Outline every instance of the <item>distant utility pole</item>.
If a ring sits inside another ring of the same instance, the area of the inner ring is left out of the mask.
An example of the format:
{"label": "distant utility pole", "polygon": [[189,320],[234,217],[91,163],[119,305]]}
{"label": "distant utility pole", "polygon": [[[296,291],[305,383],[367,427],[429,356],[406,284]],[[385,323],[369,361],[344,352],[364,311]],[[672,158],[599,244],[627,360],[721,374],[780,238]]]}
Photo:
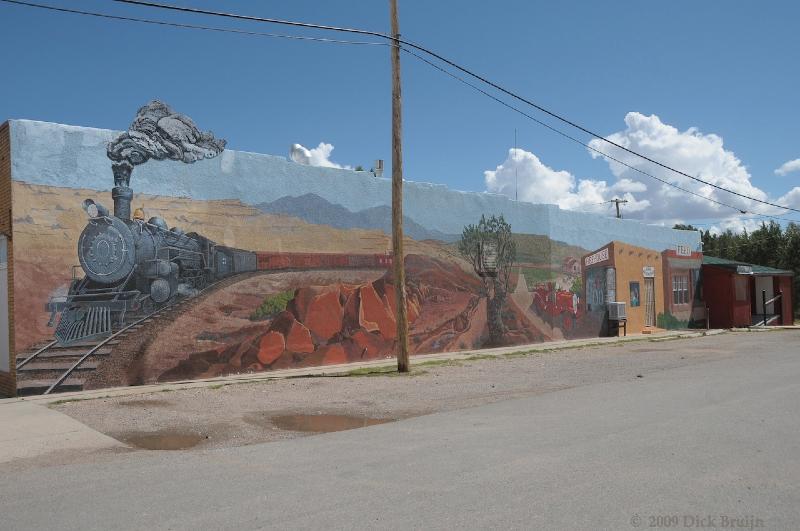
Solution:
{"label": "distant utility pole", "polygon": [[[514,165],[515,171],[515,201],[518,201],[518,165],[516,160]],[[517,143],[517,130],[515,127],[514,132],[514,157],[516,157]]]}
{"label": "distant utility pole", "polygon": [[616,198],[609,201],[612,202],[616,204],[616,216],[619,220],[621,218],[620,207],[620,203],[626,203],[629,201],[625,200]]}
{"label": "distant utility pole", "polygon": [[402,121],[400,67],[400,38],[398,16],[397,0],[390,0],[391,31],[393,42],[390,48],[392,71],[392,241],[393,253],[394,281],[396,296],[397,362],[398,372],[404,373],[409,371],[408,332],[403,243],[403,219],[402,196],[403,179],[402,168]]}

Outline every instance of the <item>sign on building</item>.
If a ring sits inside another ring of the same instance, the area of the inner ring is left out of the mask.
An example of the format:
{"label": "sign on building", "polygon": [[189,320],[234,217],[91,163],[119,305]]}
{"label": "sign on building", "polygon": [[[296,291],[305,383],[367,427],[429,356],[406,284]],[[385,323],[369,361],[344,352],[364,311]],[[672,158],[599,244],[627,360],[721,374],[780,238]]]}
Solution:
{"label": "sign on building", "polygon": [[607,247],[585,258],[585,266],[589,266],[609,259],[609,248]]}
{"label": "sign on building", "polygon": [[642,270],[643,272],[643,277],[646,278],[655,278],[655,267],[651,266],[644,266]]}

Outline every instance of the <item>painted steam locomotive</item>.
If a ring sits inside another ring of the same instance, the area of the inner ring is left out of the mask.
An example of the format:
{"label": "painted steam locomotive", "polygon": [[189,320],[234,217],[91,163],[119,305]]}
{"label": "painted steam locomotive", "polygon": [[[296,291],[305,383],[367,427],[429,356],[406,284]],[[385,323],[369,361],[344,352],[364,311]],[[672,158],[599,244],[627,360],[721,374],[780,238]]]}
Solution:
{"label": "painted steam locomotive", "polygon": [[[113,322],[123,323],[128,312],[149,312],[181,295],[190,295],[219,279],[231,274],[256,270],[256,258],[254,253],[219,245],[196,233],[187,233],[176,227],[170,229],[161,217],[152,217],[145,222],[143,212],[137,210],[132,220],[127,215],[130,211],[130,199],[126,203],[126,208],[116,208],[113,216],[106,208],[88,198],[82,206],[90,218],[78,241],[77,252],[83,277],[79,279],[73,267],[73,278],[66,296],[51,299],[46,308],[51,312],[50,326],[55,323],[56,316],[60,314],[55,334],[56,340],[62,345],[111,333]],[[115,196],[115,207],[119,205]]]}
{"label": "painted steam locomotive", "polygon": [[73,278],[66,296],[52,298],[46,308],[51,314],[49,326],[56,326],[55,339],[60,344],[65,345],[111,334],[115,323],[121,326],[129,314],[147,314],[174,301],[179,297],[192,296],[210,284],[231,275],[262,270],[289,270],[341,268],[389,268],[393,260],[388,254],[276,253],[248,251],[220,245],[196,232],[187,233],[176,227],[170,228],[161,217],[152,217],[145,221],[143,212],[138,208],[131,220],[130,207],[133,194],[127,183],[119,183],[112,191],[114,214],[92,199],[84,200],[83,207],[90,218],[79,239],[77,251],[83,277],[79,278],[74,265]]}

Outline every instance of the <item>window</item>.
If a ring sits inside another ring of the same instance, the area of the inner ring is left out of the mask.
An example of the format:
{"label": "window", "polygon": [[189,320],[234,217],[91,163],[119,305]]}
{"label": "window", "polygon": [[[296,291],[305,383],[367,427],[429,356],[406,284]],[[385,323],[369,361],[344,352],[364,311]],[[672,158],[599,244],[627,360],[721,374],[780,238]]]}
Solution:
{"label": "window", "polygon": [[688,275],[674,275],[672,278],[673,305],[688,304],[689,302],[689,279]]}
{"label": "window", "polygon": [[630,284],[630,307],[640,307],[640,283],[637,281],[631,281]]}
{"label": "window", "polygon": [[740,275],[735,275],[735,291],[736,301],[743,302],[748,300],[747,294],[748,290],[748,278],[744,276]]}

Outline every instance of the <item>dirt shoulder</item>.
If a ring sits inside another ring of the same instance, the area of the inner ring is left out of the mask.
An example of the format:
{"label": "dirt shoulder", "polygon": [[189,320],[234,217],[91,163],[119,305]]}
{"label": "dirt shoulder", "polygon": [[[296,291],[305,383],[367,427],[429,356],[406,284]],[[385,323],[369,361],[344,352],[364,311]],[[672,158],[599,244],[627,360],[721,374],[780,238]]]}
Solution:
{"label": "dirt shoulder", "polygon": [[[51,406],[99,431],[136,447],[211,449],[252,444],[309,435],[316,429],[328,431],[363,425],[378,419],[395,420],[593,384],[644,378],[654,372],[728,358],[747,343],[759,348],[768,348],[769,343],[796,340],[796,334],[777,332],[765,334],[730,334],[668,341],[641,341],[491,358],[478,357],[466,361],[417,363],[410,375],[400,376],[377,372],[347,376],[305,377],[176,390],[139,395],[57,403]],[[323,416],[318,427],[306,425],[307,415]]]}

